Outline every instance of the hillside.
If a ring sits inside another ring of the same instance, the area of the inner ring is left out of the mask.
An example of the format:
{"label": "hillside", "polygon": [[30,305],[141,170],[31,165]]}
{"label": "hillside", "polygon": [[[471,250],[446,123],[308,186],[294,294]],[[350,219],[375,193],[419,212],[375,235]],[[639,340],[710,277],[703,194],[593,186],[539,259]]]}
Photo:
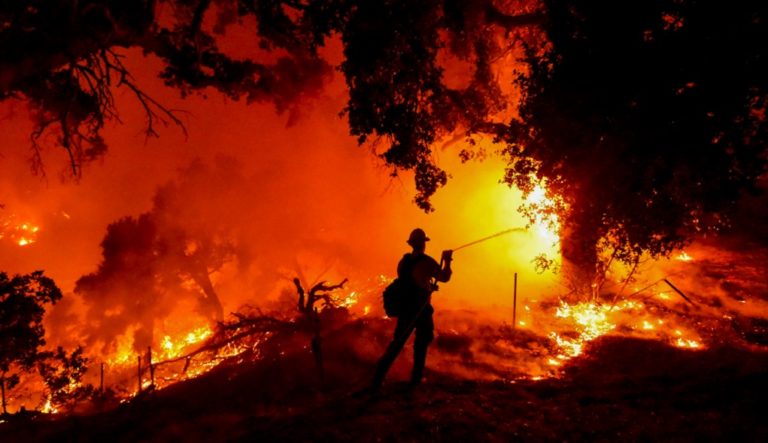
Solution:
{"label": "hillside", "polygon": [[411,392],[395,373],[380,395],[375,397],[349,395],[360,385],[372,363],[351,359],[327,368],[325,383],[321,386],[309,360],[297,355],[253,364],[225,366],[198,378],[150,394],[107,411],[67,417],[48,416],[20,418],[0,426],[0,441],[299,441],[584,441],[650,440],[655,441],[767,441],[768,426],[761,411],[768,385],[768,353],[725,348],[702,351],[687,351],[644,340],[608,337],[592,342],[586,358],[574,359],[560,379],[483,382],[464,380],[444,374],[431,373],[423,386]]}

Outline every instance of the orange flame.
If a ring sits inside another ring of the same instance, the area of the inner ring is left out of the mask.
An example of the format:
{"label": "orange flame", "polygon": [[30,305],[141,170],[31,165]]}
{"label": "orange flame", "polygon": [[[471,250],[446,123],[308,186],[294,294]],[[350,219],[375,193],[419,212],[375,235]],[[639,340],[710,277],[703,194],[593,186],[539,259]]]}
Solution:
{"label": "orange flame", "polygon": [[39,226],[30,222],[15,222],[16,216],[13,214],[0,223],[0,240],[8,238],[7,239],[21,247],[30,245],[36,242],[38,233],[41,230]]}

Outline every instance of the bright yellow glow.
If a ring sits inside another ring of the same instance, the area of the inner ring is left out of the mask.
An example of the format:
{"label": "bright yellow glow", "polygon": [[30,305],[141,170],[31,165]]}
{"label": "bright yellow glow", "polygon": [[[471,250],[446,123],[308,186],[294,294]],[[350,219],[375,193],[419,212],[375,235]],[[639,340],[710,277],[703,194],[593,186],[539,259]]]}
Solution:
{"label": "bright yellow glow", "polygon": [[[549,333],[549,338],[555,342],[561,353],[556,357],[564,360],[576,357],[582,354],[586,343],[614,331],[618,324],[626,324],[626,319],[633,318],[638,315],[648,315],[644,304],[636,301],[626,300],[614,305],[601,305],[596,303],[584,302],[572,305],[564,302],[555,310],[555,317],[570,321],[578,336],[570,335],[566,336],[554,331]],[[672,343],[679,347],[690,349],[699,349],[705,347],[697,338],[691,338],[679,328],[662,330],[660,329],[665,322],[661,319],[655,318],[646,318],[641,320],[637,331],[652,331],[656,337],[660,334],[669,338]]]}
{"label": "bright yellow glow", "polygon": [[126,333],[118,337],[117,338],[115,344],[115,351],[107,363],[111,365],[115,365],[134,364],[136,361],[136,354],[133,348],[133,338],[134,328],[129,328]]}
{"label": "bright yellow glow", "polygon": [[555,316],[562,318],[572,318],[581,328],[581,341],[589,341],[605,334],[615,328],[615,325],[609,322],[606,314],[612,307],[605,305],[598,305],[590,303],[580,303],[576,305],[570,305],[566,303],[562,303],[560,307],[556,310]]}
{"label": "bright yellow glow", "polygon": [[17,223],[15,220],[18,218],[15,214],[12,214],[3,220],[0,220],[0,239],[6,238],[21,247],[24,247],[32,244],[36,242],[38,233],[40,231],[40,227],[30,222]]}
{"label": "bright yellow glow", "polygon": [[681,251],[681,253],[676,256],[675,255],[675,259],[679,261],[683,261],[688,262],[693,261],[693,257],[692,257],[687,253],[685,251]]}
{"label": "bright yellow glow", "polygon": [[50,397],[48,397],[45,402],[41,409],[41,412],[48,414],[54,414],[58,413],[58,409],[53,406]]}
{"label": "bright yellow glow", "polygon": [[[560,226],[557,214],[553,214],[547,219],[540,215],[535,218],[532,228],[537,235],[552,244],[559,242],[559,234]],[[543,184],[538,184],[524,201],[529,204],[534,204],[540,207],[553,207],[556,203],[546,197],[546,189]]]}
{"label": "bright yellow glow", "polygon": [[548,360],[548,364],[552,366],[560,366],[563,364],[559,361],[555,359],[551,358],[549,359]]}
{"label": "bright yellow glow", "polygon": [[352,291],[344,298],[338,304],[340,307],[349,308],[358,303],[359,294],[355,291]]}
{"label": "bright yellow glow", "polygon": [[701,345],[697,340],[678,338],[675,343],[678,347],[696,349],[702,346]]}
{"label": "bright yellow glow", "polygon": [[156,359],[166,359],[175,358],[184,355],[185,351],[187,351],[189,347],[203,341],[213,333],[208,326],[203,326],[188,332],[181,338],[174,341],[171,337],[166,335],[161,342],[162,353],[158,354]]}
{"label": "bright yellow glow", "polygon": [[583,351],[583,344],[578,340],[564,339],[558,334],[553,332],[548,336],[555,341],[558,346],[564,353],[568,357],[576,357],[580,355]]}
{"label": "bright yellow glow", "polygon": [[161,346],[168,352],[172,351],[174,347],[170,337],[170,336],[165,335],[163,339]]}
{"label": "bright yellow glow", "polygon": [[644,320],[642,324],[642,328],[645,330],[652,330],[655,328],[653,324],[652,324],[646,320]]}

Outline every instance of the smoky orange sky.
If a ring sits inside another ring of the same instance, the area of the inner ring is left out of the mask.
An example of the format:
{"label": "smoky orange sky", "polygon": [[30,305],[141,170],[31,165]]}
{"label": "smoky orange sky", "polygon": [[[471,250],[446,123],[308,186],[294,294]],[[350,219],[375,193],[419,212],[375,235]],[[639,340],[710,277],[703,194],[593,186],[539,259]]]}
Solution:
{"label": "smoky orange sky", "polygon": [[[392,179],[390,169],[372,153],[373,146],[358,146],[340,113],[348,96],[341,75],[335,71],[320,95],[304,100],[297,115],[279,114],[270,103],[247,104],[226,99],[214,90],[182,99],[176,90],[165,87],[156,76],[161,62],[128,49],[126,63],[143,89],[167,107],[180,110],[189,137],[173,125],[160,129],[160,138],[144,139],[144,111],[128,90],[116,89],[116,100],[123,124],[110,121],[103,133],[110,149],[104,158],[85,166],[80,180],[66,179],[66,155],[50,138],[44,156],[47,178],[33,175],[29,166],[31,123],[24,102],[3,102],[0,125],[5,173],[0,181],[0,217],[40,227],[33,244],[21,247],[7,238],[0,241],[0,269],[12,274],[44,269],[67,293],[80,276],[94,271],[101,258],[100,243],[110,222],[150,211],[157,187],[181,178],[182,170],[197,160],[214,169],[223,162],[235,167],[237,178],[219,174],[220,183],[198,183],[199,190],[184,197],[190,224],[222,223],[238,232],[238,240],[253,259],[246,267],[232,265],[213,278],[227,313],[244,303],[256,305],[276,296],[294,275],[302,275],[310,284],[320,278],[336,282],[347,276],[353,284],[380,275],[393,276],[398,259],[408,249],[405,240],[413,227],[423,227],[432,239],[427,252],[438,258],[441,251],[508,228],[525,226],[523,218],[516,211],[521,194],[498,182],[503,174],[503,161],[493,156],[482,162],[459,163],[460,142],[436,148],[439,164],[453,175],[447,186],[434,197],[435,213],[425,214],[412,203],[414,192],[410,173]],[[481,307],[498,306],[511,309],[513,273],[518,271],[521,296],[535,297],[552,289],[553,276],[535,274],[531,260],[542,252],[557,254],[551,240],[533,229],[526,233],[514,233],[456,253],[453,280],[442,288],[435,304]],[[330,47],[327,57],[337,63],[338,48]],[[214,189],[222,196],[202,196]]]}

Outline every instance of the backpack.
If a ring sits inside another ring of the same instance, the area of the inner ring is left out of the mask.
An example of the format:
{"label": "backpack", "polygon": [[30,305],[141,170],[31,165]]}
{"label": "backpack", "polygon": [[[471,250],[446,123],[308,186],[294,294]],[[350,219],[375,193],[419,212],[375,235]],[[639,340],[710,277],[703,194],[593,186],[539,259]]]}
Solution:
{"label": "backpack", "polygon": [[420,257],[414,258],[409,256],[408,261],[410,262],[406,263],[404,275],[409,276],[406,278],[397,277],[383,290],[383,304],[386,315],[391,318],[397,317],[402,311],[407,298],[410,291],[414,285],[410,276],[415,265],[420,261]]}

